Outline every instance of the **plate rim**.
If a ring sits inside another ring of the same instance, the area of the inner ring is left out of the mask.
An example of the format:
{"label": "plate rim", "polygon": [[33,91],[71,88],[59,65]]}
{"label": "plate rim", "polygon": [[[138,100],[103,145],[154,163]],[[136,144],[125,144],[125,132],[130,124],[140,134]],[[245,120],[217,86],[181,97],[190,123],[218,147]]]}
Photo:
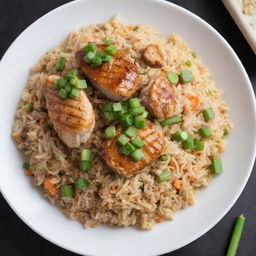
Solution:
{"label": "plate rim", "polygon": [[[256,102],[254,93],[252,85],[249,77],[242,63],[236,53],[230,45],[222,35],[211,25],[203,19],[197,15],[183,7],[178,5],[174,3],[163,0],[146,0],[152,2],[156,2],[159,4],[168,5],[181,10],[201,23],[214,33],[217,38],[222,41],[232,54],[232,57],[234,57],[239,65],[239,67],[243,73],[249,92],[252,102],[254,118],[256,121]],[[251,157],[247,175],[244,178],[240,188],[236,193],[232,200],[223,210],[221,214],[213,221],[198,232],[192,236],[185,240],[180,243],[179,246],[174,247],[171,251],[169,251],[158,249],[161,254],[172,252],[181,248],[187,245],[201,237],[206,233],[212,229],[230,210],[234,205],[240,196],[244,189],[251,175],[256,155],[256,147],[255,142],[252,154],[251,152]],[[32,27],[43,20],[48,18],[48,16],[52,15],[60,9],[68,8],[69,6],[78,4],[78,6],[80,2],[89,2],[93,0],[75,0],[77,1],[72,1],[59,6],[49,11],[37,19],[33,22],[17,36],[14,40],[6,50],[0,60],[0,72],[4,64],[3,63],[11,50],[20,37],[25,33]],[[0,186],[0,191],[3,197],[8,204],[12,210],[29,228],[42,237],[51,243],[60,247],[68,251],[76,253],[82,255],[80,251],[65,245],[59,243],[48,237],[40,231],[37,227],[33,227],[18,211],[5,193]],[[254,138],[254,139],[256,143],[256,138]],[[92,254],[87,254],[88,255],[94,255]]]}

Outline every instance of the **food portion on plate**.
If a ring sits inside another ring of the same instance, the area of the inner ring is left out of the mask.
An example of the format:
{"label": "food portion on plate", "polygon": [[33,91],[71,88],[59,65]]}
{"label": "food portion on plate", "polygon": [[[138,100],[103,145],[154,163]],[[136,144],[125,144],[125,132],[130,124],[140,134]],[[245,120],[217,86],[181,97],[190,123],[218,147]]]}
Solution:
{"label": "food portion on plate", "polygon": [[46,53],[31,70],[27,85],[21,97],[15,117],[12,134],[18,148],[23,151],[26,161],[23,166],[26,174],[31,177],[35,185],[43,187],[44,194],[53,204],[58,206],[67,216],[82,223],[84,227],[94,227],[104,223],[117,226],[136,226],[142,229],[149,230],[153,228],[155,223],[173,219],[176,211],[182,209],[195,203],[197,189],[208,186],[213,175],[223,172],[221,156],[225,149],[227,136],[232,127],[227,111],[227,106],[221,97],[222,93],[215,85],[209,72],[198,55],[190,50],[184,41],[177,35],[163,37],[154,28],[143,25],[127,25],[117,16],[105,24],[91,25],[69,35],[60,45]]}

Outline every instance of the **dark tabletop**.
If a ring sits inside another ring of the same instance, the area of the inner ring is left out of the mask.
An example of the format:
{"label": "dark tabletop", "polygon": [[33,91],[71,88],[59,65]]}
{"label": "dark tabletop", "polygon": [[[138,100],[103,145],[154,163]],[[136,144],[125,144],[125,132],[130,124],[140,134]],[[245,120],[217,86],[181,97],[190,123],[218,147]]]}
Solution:
{"label": "dark tabletop", "polygon": [[[228,242],[233,226],[235,218],[242,213],[246,216],[246,224],[237,255],[240,256],[251,256],[256,255],[256,244],[255,240],[256,234],[256,205],[255,200],[256,188],[255,184],[256,178],[256,173],[253,172],[245,189],[237,202],[229,212],[215,227],[200,238],[183,248],[165,255],[172,256],[220,256],[225,254]],[[46,256],[50,255],[59,256],[74,256],[77,255],[67,251],[54,245],[42,238],[34,232],[21,221],[10,208],[0,194],[0,256]],[[220,0],[173,0],[172,2],[182,6],[201,17],[215,28],[228,42],[233,48],[242,62],[250,78],[255,91],[256,85],[256,58],[252,51]],[[4,53],[15,38],[28,26],[41,16],[53,9],[69,1],[67,0],[0,0],[0,59]]]}

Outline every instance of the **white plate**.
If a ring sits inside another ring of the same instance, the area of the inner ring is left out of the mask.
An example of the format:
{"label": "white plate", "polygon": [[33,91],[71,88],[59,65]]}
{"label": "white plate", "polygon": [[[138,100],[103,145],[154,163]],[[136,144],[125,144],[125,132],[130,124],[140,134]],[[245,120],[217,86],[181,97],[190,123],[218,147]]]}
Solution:
{"label": "white plate", "polygon": [[[0,132],[0,150],[1,154],[0,185],[1,191],[10,206],[24,222],[39,234],[50,241],[68,250],[82,254],[91,255],[109,255],[113,256],[144,255],[155,255],[172,251],[189,243],[202,235],[216,224],[227,212],[235,202],[242,191],[249,177],[255,156],[256,128],[255,105],[254,96],[249,79],[239,59],[225,40],[210,26],[198,17],[182,8],[164,1],[154,0],[82,0],[69,3],[52,11],[38,20],[21,34],[10,47],[1,61],[0,68],[1,85],[0,104],[1,127]],[[113,228],[106,226],[85,230],[79,223],[69,220],[56,208],[48,203],[31,184],[28,177],[25,177],[21,167],[23,160],[10,136],[12,124],[17,102],[24,88],[30,67],[34,65],[45,52],[59,43],[72,31],[86,25],[105,22],[116,13],[120,14],[127,23],[152,25],[165,35],[175,32],[180,34],[202,58],[211,71],[218,87],[224,91],[224,97],[227,101],[230,108],[230,114],[235,127],[229,138],[229,145],[227,151],[223,156],[224,173],[214,179],[212,183],[208,188],[198,192],[198,203],[194,206],[178,212],[173,222],[164,222],[158,225],[151,231],[140,231],[134,228]]]}

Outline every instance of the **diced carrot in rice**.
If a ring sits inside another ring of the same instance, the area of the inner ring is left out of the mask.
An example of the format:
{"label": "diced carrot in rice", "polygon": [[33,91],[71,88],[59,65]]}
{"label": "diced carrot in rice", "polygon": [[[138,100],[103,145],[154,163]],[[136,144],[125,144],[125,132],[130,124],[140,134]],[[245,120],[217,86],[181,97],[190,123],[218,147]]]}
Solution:
{"label": "diced carrot in rice", "polygon": [[178,190],[180,189],[183,183],[183,181],[181,180],[176,180],[173,182],[173,186]]}
{"label": "diced carrot in rice", "polygon": [[55,195],[59,193],[59,189],[57,188],[55,184],[52,183],[53,179],[56,179],[54,178],[56,177],[52,176],[50,177],[46,179],[45,179],[43,184],[44,188],[45,189],[50,193],[48,194]]}
{"label": "diced carrot in rice", "polygon": [[128,30],[133,30],[134,28],[134,26],[132,25],[130,25],[128,26],[127,27]]}
{"label": "diced carrot in rice", "polygon": [[189,176],[188,179],[191,183],[192,182],[196,181],[196,178],[192,176]]}
{"label": "diced carrot in rice", "polygon": [[98,39],[98,36],[97,35],[93,35],[92,38],[94,39]]}
{"label": "diced carrot in rice", "polygon": [[155,222],[159,222],[160,223],[164,221],[164,217],[160,216],[155,219],[157,221]]}
{"label": "diced carrot in rice", "polygon": [[190,103],[191,110],[195,111],[199,106],[199,97],[197,96],[188,96],[187,98],[189,99]]}
{"label": "diced carrot in rice", "polygon": [[25,170],[25,175],[28,176],[33,176],[33,172],[30,170]]}

